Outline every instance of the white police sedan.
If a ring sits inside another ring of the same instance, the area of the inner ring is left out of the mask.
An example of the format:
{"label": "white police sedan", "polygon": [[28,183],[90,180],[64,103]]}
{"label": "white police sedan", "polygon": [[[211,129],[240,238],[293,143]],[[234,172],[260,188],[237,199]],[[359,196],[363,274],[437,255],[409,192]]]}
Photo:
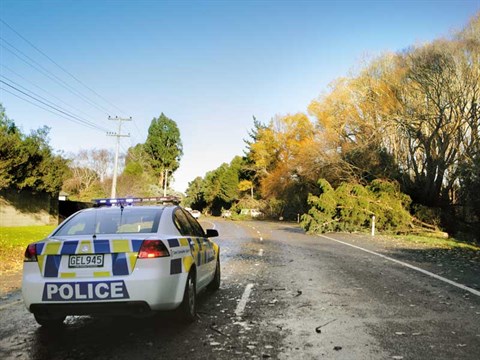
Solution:
{"label": "white police sedan", "polygon": [[[44,326],[59,326],[70,315],[106,314],[111,315],[143,315],[153,311],[178,309],[185,320],[193,321],[196,315],[196,300],[198,292],[205,288],[216,290],[220,285],[220,267],[219,246],[208,238],[219,236],[215,229],[204,230],[189,212],[176,205],[128,206],[133,203],[142,203],[145,199],[99,199],[98,203],[117,206],[98,207],[79,211],[64,221],[44,240],[28,245],[24,261],[22,291],[25,305],[34,315],[37,322]],[[153,198],[159,201],[166,198]]]}

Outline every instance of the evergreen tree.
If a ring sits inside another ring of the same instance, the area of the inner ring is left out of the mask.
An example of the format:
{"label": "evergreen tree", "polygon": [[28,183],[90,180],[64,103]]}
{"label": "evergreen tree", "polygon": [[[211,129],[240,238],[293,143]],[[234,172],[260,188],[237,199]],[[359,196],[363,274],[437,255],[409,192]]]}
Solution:
{"label": "evergreen tree", "polygon": [[54,194],[60,191],[62,184],[68,170],[66,159],[59,155],[54,154],[48,143],[48,137],[49,127],[43,127],[37,130],[33,131],[28,135],[23,134],[13,121],[6,116],[4,107],[0,104],[0,189],[7,189],[7,188],[20,190],[27,189],[34,191],[42,191]]}
{"label": "evergreen tree", "polygon": [[147,139],[144,146],[145,151],[148,155],[151,166],[155,174],[159,179],[159,185],[163,186],[165,196],[168,185],[169,177],[179,166],[180,159],[183,154],[183,149],[179,131],[176,122],[162,114],[158,118],[153,119],[149,128]]}

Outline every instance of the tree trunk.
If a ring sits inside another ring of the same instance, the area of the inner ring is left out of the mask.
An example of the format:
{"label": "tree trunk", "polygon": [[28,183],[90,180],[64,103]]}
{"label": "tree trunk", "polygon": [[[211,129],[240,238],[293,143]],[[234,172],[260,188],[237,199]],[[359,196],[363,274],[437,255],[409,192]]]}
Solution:
{"label": "tree trunk", "polygon": [[168,169],[165,169],[164,172],[164,194],[162,195],[167,196],[167,192],[168,178]]}

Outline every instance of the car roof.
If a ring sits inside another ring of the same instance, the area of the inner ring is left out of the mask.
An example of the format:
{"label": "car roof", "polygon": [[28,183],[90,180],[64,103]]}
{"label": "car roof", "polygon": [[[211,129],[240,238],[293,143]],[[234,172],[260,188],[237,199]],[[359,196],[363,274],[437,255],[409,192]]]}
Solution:
{"label": "car roof", "polygon": [[[157,205],[136,205],[132,206],[132,205],[125,206],[122,208],[127,209],[160,209],[173,208],[180,207],[179,205],[171,204],[161,204]],[[95,207],[87,208],[80,211],[90,211],[99,210],[101,211],[111,209],[121,209],[121,206],[93,206]]]}
{"label": "car roof", "polygon": [[[170,204],[160,205],[140,205],[134,206],[130,205],[123,208],[127,209],[129,213],[137,211],[141,211],[143,209],[150,209],[162,211],[168,211],[172,214],[175,208],[182,208],[178,205]],[[89,208],[83,209],[71,215],[67,220],[77,214],[81,213],[85,213],[89,212],[98,211],[104,212],[105,211],[113,211],[116,209],[120,210],[122,208],[119,206],[97,206]]]}
{"label": "car roof", "polygon": [[[136,210],[140,213],[144,210],[152,210],[157,211],[162,213],[163,215],[160,216],[160,222],[158,226],[158,231],[175,236],[178,230],[175,226],[170,215],[173,214],[176,209],[180,209],[181,207],[177,205],[173,204],[159,204],[155,205],[129,205],[124,207],[125,211],[126,209],[130,215],[135,214]],[[60,230],[60,228],[72,218],[81,213],[85,214],[90,213],[97,211],[104,213],[104,211],[106,216],[109,211],[112,214],[121,211],[121,206],[105,206],[95,207],[83,209],[73,214],[58,226],[48,237],[50,237],[54,234]]]}
{"label": "car roof", "polygon": [[153,197],[144,197],[146,198],[138,197],[110,198],[102,198],[92,199],[92,202],[99,206],[117,206],[121,205],[126,206],[131,206],[133,205],[153,203],[156,205],[166,205],[170,204],[175,205],[179,205],[181,200],[178,196],[163,196],[161,197],[155,196]]}

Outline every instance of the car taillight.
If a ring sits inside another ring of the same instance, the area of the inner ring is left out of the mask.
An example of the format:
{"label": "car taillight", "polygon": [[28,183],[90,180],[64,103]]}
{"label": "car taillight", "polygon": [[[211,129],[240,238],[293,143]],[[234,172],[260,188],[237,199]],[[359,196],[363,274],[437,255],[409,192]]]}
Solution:
{"label": "car taillight", "polygon": [[138,258],[156,258],[169,256],[169,252],[164,244],[161,240],[144,240],[142,244],[138,254]]}
{"label": "car taillight", "polygon": [[24,258],[24,262],[37,262],[37,256],[36,245],[34,244],[30,244],[25,251]]}

